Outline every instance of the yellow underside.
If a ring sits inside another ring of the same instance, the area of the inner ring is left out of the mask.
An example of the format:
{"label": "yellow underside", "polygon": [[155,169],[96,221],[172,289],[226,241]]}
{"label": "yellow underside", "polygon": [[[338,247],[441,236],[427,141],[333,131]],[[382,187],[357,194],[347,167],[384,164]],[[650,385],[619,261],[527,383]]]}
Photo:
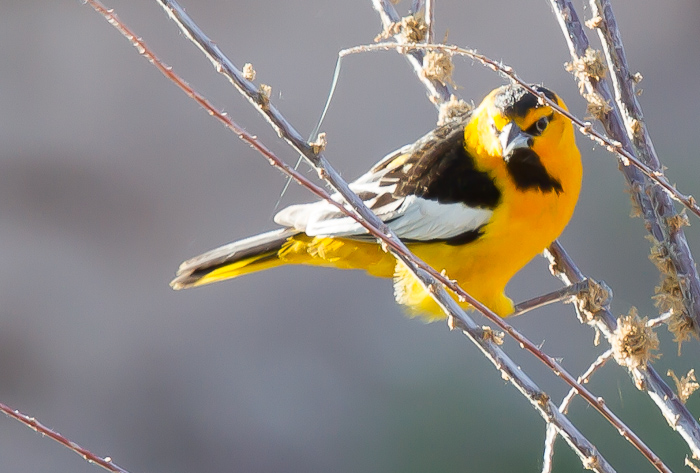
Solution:
{"label": "yellow underside", "polygon": [[[444,313],[422,287],[402,265],[397,265],[393,256],[381,250],[379,244],[348,239],[312,237],[301,234],[289,239],[279,252],[263,254],[233,263],[209,273],[197,282],[198,286],[286,264],[302,264],[347,269],[361,269],[374,276],[394,279],[396,301],[408,309],[410,315],[417,315],[430,320],[444,319]],[[526,261],[519,263],[523,258],[498,258],[494,255],[485,254],[485,246],[478,241],[467,245],[452,246],[441,243],[414,243],[407,245],[415,254],[439,271],[444,270],[449,277],[456,280],[471,295],[501,316],[506,316],[513,312],[513,302],[504,295],[505,286],[510,278]],[[469,308],[468,304],[460,304],[465,308]]]}

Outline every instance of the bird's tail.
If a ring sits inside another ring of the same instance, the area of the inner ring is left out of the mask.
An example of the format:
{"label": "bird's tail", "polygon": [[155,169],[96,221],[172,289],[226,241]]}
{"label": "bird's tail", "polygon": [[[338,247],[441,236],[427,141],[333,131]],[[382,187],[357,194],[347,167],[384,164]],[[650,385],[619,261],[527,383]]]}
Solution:
{"label": "bird's tail", "polygon": [[186,261],[180,265],[176,277],[170,284],[172,288],[176,290],[203,285],[218,281],[232,278],[284,264],[278,257],[278,253],[288,240],[300,232],[290,228],[283,228],[258,235],[222,246]]}

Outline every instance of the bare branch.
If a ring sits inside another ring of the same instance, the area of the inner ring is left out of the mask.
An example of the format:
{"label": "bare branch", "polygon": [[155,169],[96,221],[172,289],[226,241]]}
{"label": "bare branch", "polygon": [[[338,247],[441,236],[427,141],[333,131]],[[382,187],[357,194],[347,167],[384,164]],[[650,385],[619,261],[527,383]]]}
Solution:
{"label": "bare branch", "polygon": [[[683,298],[657,296],[657,303],[662,310],[673,309],[673,314],[669,327],[680,342],[689,338],[687,332],[682,332],[683,327],[697,336],[700,329],[698,325],[700,314],[700,279],[683,228],[683,221],[675,210],[673,203],[666,194],[655,188],[642,189],[649,196],[659,228],[652,228],[651,233],[663,249],[671,265],[660,267],[664,281],[659,287],[665,292],[680,292]],[[635,90],[636,78],[630,72],[617,23],[609,0],[590,0],[593,17],[601,19],[593,23],[598,32],[606,57],[615,94],[615,100],[622,116],[626,132],[640,160],[658,172],[664,172],[650,137]]]}
{"label": "bare branch", "polygon": [[434,0],[425,0],[425,22],[428,29],[426,40],[427,43],[434,43],[434,28],[433,24],[434,14]]}
{"label": "bare branch", "polygon": [[[643,168],[635,163],[650,179],[655,175],[659,176],[658,182],[675,198],[696,214],[700,216],[700,209],[692,196],[685,196],[676,191],[663,175],[660,165],[644,125],[640,107],[629,87],[629,74],[619,34],[611,8],[606,1],[607,8],[598,8],[598,4],[592,3],[599,16],[591,24],[599,28],[613,74],[613,78],[620,107],[610,107],[598,116],[608,135],[619,142],[619,148],[625,151],[625,156],[634,154],[635,145],[645,163]],[[667,256],[676,272],[675,279],[671,280],[671,285],[680,288],[683,298],[682,308],[687,314],[680,314],[682,323],[686,318],[686,324],[681,324],[687,331],[679,338],[682,342],[690,331],[697,336],[699,332],[698,318],[700,314],[700,280],[681,225],[673,224],[675,212],[672,203],[667,195],[649,187],[639,172],[627,166],[621,166],[622,171],[645,220],[645,226],[656,241],[666,245]],[[589,42],[570,0],[550,0],[567,42],[574,63],[582,61],[589,49]],[[597,96],[607,105],[615,103],[607,82],[601,77],[595,77],[584,71],[576,76],[589,95]],[[622,111],[630,118],[626,121]],[[615,72],[616,67],[623,69]]]}
{"label": "bare branch", "polygon": [[0,402],[0,411],[9,417],[16,420],[42,435],[50,438],[82,457],[87,461],[100,467],[107,471],[118,473],[128,473],[128,471],[113,463],[110,457],[101,458],[83,447],[65,437],[59,433],[47,427],[37,420],[9,407]]}
{"label": "bare branch", "polygon": [[660,315],[659,317],[651,319],[647,321],[647,326],[650,327],[656,327],[663,324],[667,323],[668,319],[672,316],[670,312],[666,312],[666,313]]}
{"label": "bare branch", "polygon": [[532,310],[543,307],[550,304],[558,302],[570,302],[576,298],[580,293],[589,290],[589,280],[585,280],[581,282],[566,286],[556,291],[551,292],[517,304],[514,313],[509,317],[520,316]]}

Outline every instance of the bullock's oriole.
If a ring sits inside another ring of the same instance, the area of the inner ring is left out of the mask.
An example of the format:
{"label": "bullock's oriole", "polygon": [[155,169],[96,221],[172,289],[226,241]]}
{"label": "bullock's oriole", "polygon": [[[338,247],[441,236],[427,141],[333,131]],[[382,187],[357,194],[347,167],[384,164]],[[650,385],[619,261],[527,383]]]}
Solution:
{"label": "bullock's oriole", "polygon": [[[520,86],[511,84],[494,90],[467,116],[437,128],[415,142],[388,155],[350,185],[371,210],[398,235],[416,255],[439,271],[444,271],[471,295],[501,316],[513,313],[514,305],[504,292],[507,283],[522,267],[560,235],[572,216],[581,186],[582,166],[571,122]],[[222,246],[183,263],[171,285],[176,289],[198,286],[286,264],[304,264],[349,269],[363,269],[373,276],[393,277],[397,301],[429,319],[442,318],[442,312],[420,284],[355,221],[325,201],[286,207],[274,219],[282,228]],[[539,85],[537,90],[565,108],[561,98]]]}

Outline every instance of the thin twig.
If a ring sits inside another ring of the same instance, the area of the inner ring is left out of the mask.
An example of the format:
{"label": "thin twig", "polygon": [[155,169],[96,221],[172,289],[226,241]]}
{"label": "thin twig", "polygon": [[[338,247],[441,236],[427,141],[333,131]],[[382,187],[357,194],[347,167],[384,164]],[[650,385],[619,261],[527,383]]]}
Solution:
{"label": "thin twig", "polygon": [[[514,386],[523,393],[546,421],[553,423],[559,427],[565,439],[581,458],[582,462],[596,471],[605,472],[615,472],[612,468],[598,453],[595,448],[566,418],[558,412],[548,396],[537,387],[500,348],[487,331],[475,324],[473,320],[465,315],[454,299],[448,295],[440,285],[436,284],[424,270],[416,267],[408,251],[406,256],[400,253],[395,253],[396,257],[410,268],[443,309],[458,320],[460,326],[471,340],[476,343],[500,371],[503,377],[509,379]],[[108,21],[127,37],[142,54],[169,78],[177,77],[170,69],[159,61],[140,39],[136,38],[116,17],[112,12],[106,9],[95,0],[88,0],[89,4],[108,19]],[[244,133],[224,114],[214,109],[211,104],[190,88],[183,79],[179,79],[174,82],[183,89],[212,115],[232,130],[238,129],[239,136],[263,152],[266,148],[253,137]],[[340,205],[338,207],[367,227],[375,236],[382,237],[387,245],[394,243],[369,223],[359,219],[347,209]],[[280,168],[291,175],[295,172],[287,165]],[[267,154],[263,153],[275,166],[278,161]],[[324,191],[316,187],[313,191],[320,196]],[[293,177],[304,185],[312,184]],[[486,308],[474,301],[476,305],[489,312]],[[522,343],[533,344],[524,338]],[[570,376],[565,371],[561,370],[563,374]],[[582,386],[577,388],[577,392],[581,391]],[[327,193],[325,199],[331,199]]]}
{"label": "thin twig", "polygon": [[[553,465],[554,444],[558,433],[556,427],[552,425],[547,425],[544,453],[544,460],[542,473],[551,473]],[[578,379],[579,382],[583,384],[588,383],[593,373],[603,366],[613,355],[613,350],[609,349],[600,355]],[[576,394],[574,390],[570,390],[563,400],[558,409],[562,413],[567,414],[571,402]]]}
{"label": "thin twig", "polygon": [[101,458],[78,444],[68,439],[59,433],[47,427],[37,420],[9,407],[0,402],[0,411],[9,417],[16,420],[42,435],[50,438],[82,457],[90,463],[97,465],[105,470],[116,473],[128,473],[128,471],[113,463],[110,457]]}
{"label": "thin twig", "polygon": [[658,317],[651,319],[650,319],[646,322],[647,327],[657,327],[657,326],[665,324],[672,315],[670,311],[663,314]]}
{"label": "thin twig", "polygon": [[530,311],[558,302],[564,301],[568,302],[574,299],[582,292],[588,290],[589,285],[587,280],[567,286],[560,289],[531,299],[520,303],[516,304],[514,312],[508,317],[513,317],[522,315]]}

